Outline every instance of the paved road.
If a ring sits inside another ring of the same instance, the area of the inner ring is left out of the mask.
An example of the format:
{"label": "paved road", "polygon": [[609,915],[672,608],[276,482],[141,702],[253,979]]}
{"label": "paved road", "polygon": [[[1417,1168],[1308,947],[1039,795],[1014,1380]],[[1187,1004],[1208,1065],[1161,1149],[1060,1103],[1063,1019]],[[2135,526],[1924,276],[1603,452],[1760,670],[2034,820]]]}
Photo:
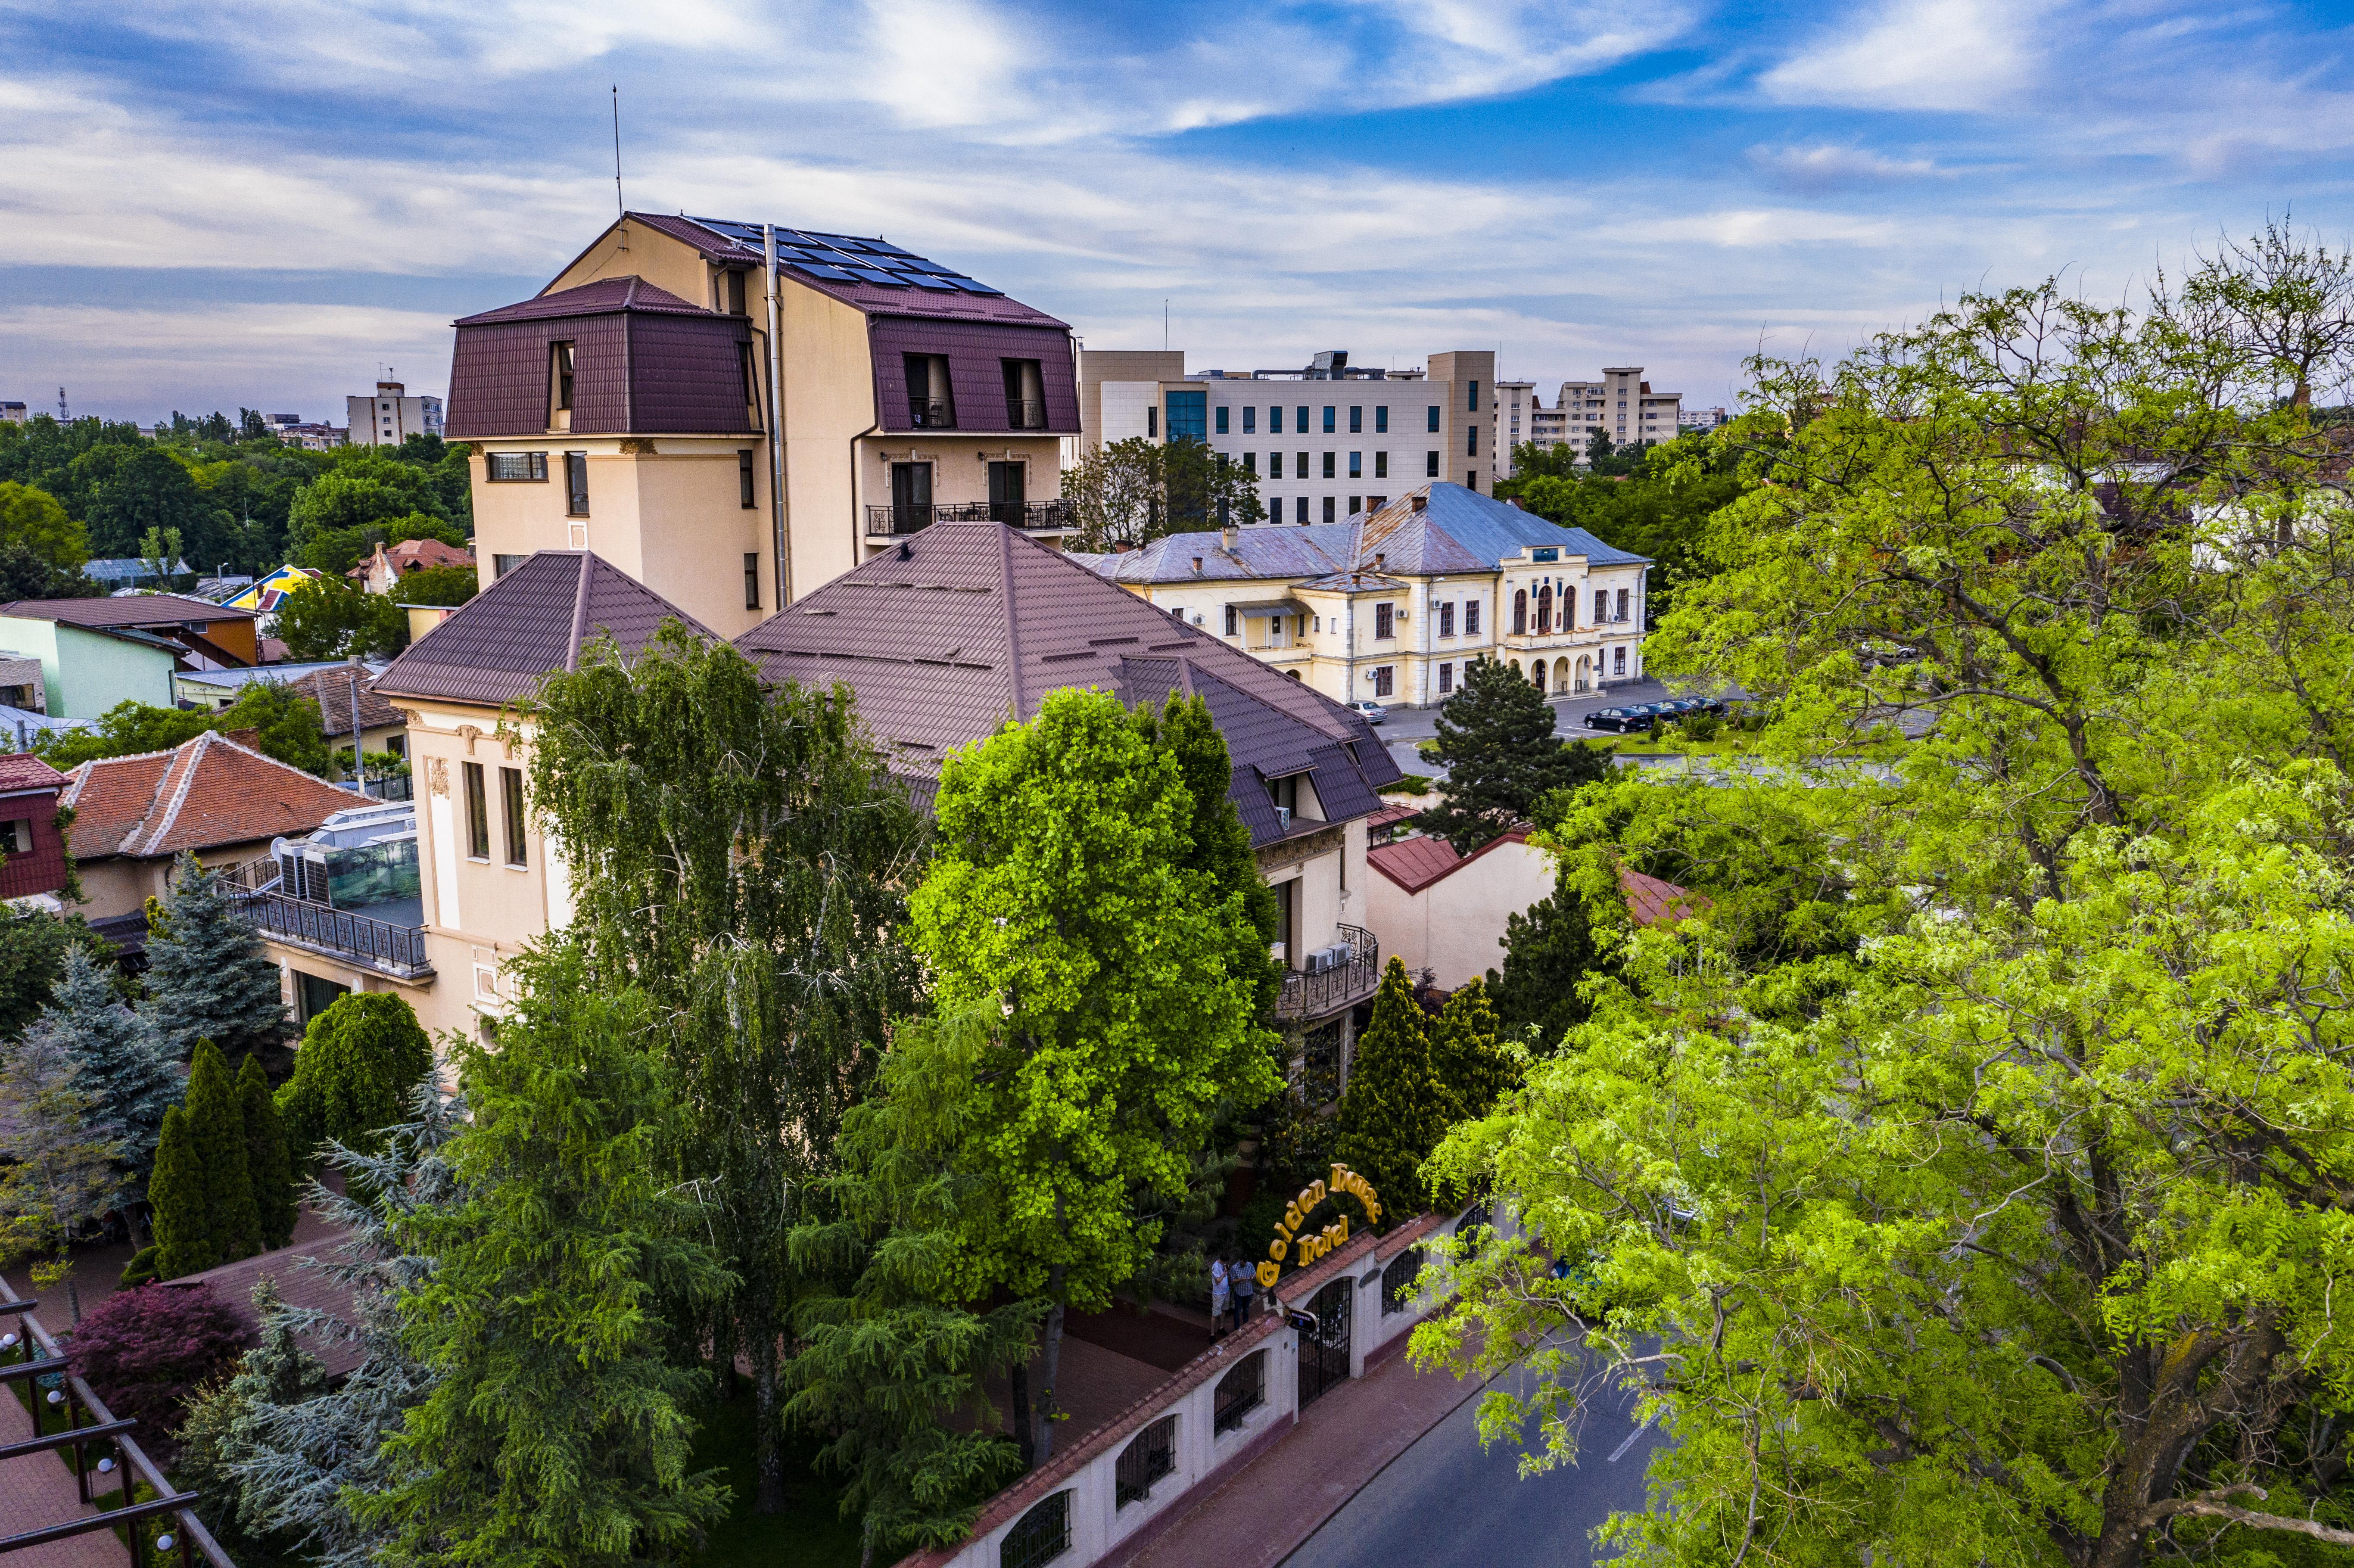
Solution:
{"label": "paved road", "polygon": [[1596,1560],[1590,1533],[1613,1511],[1644,1509],[1648,1456],[1663,1440],[1656,1428],[1639,1430],[1627,1414],[1632,1398],[1613,1389],[1585,1411],[1576,1465],[1522,1480],[1516,1473],[1517,1450],[1502,1444],[1483,1454],[1478,1442],[1477,1399],[1468,1402],[1397,1457],[1287,1560],[1282,1568],[1356,1568],[1394,1563],[1417,1568],[1488,1568],[1503,1563],[1585,1568]]}
{"label": "paved road", "polygon": [[[1578,718],[1599,708],[1661,701],[1672,694],[1663,683],[1645,679],[1612,688],[1607,694],[1548,699],[1555,715],[1555,733],[1566,736],[1587,736],[1593,734],[1578,725]],[[1399,765],[1405,771],[1443,777],[1443,769],[1417,755],[1416,744],[1437,735],[1437,707],[1420,709],[1394,709],[1377,730]]]}

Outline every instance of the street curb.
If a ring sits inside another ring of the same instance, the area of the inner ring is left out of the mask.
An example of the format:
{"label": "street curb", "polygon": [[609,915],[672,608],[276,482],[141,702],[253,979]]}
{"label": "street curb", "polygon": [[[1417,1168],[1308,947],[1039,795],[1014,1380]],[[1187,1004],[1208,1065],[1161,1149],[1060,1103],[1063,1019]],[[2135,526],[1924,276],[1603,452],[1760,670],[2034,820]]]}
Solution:
{"label": "street curb", "polygon": [[1411,1437],[1407,1443],[1368,1475],[1304,1531],[1283,1548],[1283,1556],[1276,1560],[1275,1568],[1279,1568],[1307,1545],[1320,1530],[1422,1440],[1472,1398],[1484,1392],[1498,1374],[1471,1386]]}

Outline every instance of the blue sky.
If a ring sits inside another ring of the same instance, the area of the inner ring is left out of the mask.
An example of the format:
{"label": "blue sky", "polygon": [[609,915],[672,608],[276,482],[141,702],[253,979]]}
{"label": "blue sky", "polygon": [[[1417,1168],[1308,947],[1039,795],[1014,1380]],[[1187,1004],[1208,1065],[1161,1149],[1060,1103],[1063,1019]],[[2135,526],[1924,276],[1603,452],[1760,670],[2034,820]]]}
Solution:
{"label": "blue sky", "polygon": [[2106,300],[2286,208],[2333,241],[2354,228],[2354,6],[1891,0],[1794,5],[1431,0],[1199,5],[918,0],[756,5],[711,0],[426,0],[359,5],[292,0],[117,6],[0,1],[0,397],[136,419],[242,405],[332,418],[389,362],[414,390],[443,390],[451,317],[534,292],[613,212],[609,86],[619,83],[630,205],[888,236],[1071,320],[1092,347],[1159,346],[1163,320],[1195,367],[1295,366],[1323,346],[1403,366],[1443,348],[1500,346],[1505,376],[1551,384],[1628,362],[1701,405],[1734,401],[1743,356],[1758,347],[1834,353],[1967,290],[2065,275]]}

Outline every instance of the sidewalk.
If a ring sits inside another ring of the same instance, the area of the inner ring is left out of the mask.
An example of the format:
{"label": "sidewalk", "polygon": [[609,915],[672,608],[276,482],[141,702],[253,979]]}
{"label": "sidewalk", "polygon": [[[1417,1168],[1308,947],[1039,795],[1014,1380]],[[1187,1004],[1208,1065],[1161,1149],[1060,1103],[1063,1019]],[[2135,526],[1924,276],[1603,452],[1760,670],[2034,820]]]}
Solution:
{"label": "sidewalk", "polygon": [[1124,1564],[1126,1568],[1190,1568],[1211,1563],[1221,1568],[1275,1568],[1397,1457],[1484,1386],[1479,1381],[1417,1372],[1401,1351],[1364,1375],[1332,1390],[1309,1406],[1293,1428],[1227,1482],[1172,1522]]}
{"label": "sidewalk", "polygon": [[[67,1522],[99,1511],[80,1499],[76,1479],[56,1452],[41,1452],[0,1461],[0,1537]],[[6,1561],[10,1568],[122,1568],[126,1560],[125,1547],[111,1531],[100,1531],[11,1553]],[[11,1385],[0,1385],[0,1445],[29,1440],[34,1435],[31,1418]]]}

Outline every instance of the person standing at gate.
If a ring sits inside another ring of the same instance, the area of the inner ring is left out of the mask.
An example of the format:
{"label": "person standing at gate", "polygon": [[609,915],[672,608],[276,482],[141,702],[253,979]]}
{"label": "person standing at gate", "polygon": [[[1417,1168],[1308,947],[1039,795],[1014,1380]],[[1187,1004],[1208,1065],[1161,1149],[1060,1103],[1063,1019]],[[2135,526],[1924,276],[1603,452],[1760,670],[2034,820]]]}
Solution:
{"label": "person standing at gate", "polygon": [[1229,1288],[1230,1281],[1226,1259],[1217,1258],[1213,1261],[1210,1270],[1212,1333],[1214,1340],[1221,1335],[1229,1308],[1230,1299]]}
{"label": "person standing at gate", "polygon": [[1229,1271],[1229,1286],[1233,1298],[1233,1326],[1237,1331],[1247,1323],[1254,1290],[1254,1278],[1251,1266],[1246,1260],[1235,1260]]}

